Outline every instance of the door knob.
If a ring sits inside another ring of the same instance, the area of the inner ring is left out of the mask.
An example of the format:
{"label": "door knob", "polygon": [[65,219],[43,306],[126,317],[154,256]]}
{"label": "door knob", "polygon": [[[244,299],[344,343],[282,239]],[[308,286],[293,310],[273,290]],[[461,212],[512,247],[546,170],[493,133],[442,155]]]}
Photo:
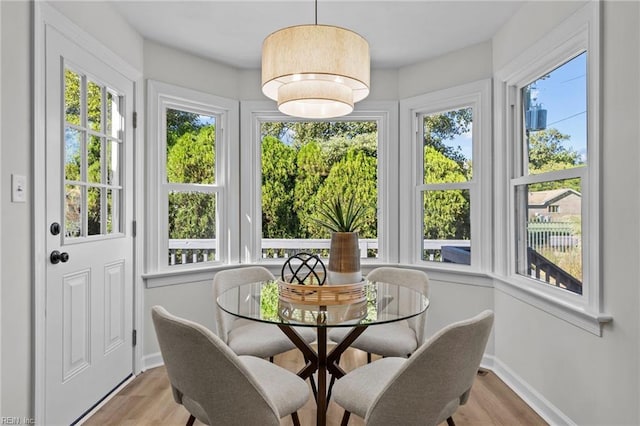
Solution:
{"label": "door knob", "polygon": [[55,250],[51,252],[50,256],[50,260],[52,264],[56,264],[60,262],[64,263],[68,261],[69,259],[69,254],[66,252],[62,252],[62,253],[56,250]]}

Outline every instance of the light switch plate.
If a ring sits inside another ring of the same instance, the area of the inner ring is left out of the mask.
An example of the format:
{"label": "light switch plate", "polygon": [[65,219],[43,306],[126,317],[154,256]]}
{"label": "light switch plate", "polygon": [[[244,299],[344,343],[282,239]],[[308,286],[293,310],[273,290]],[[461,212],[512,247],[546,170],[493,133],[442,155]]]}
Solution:
{"label": "light switch plate", "polygon": [[17,203],[22,203],[26,202],[26,177],[23,175],[12,174],[12,202]]}

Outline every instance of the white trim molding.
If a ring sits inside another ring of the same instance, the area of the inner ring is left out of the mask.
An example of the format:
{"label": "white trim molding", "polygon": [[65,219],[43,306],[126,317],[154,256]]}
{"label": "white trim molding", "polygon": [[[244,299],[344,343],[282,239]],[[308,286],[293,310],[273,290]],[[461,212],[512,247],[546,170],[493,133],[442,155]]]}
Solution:
{"label": "white trim molding", "polygon": [[[238,101],[217,96],[158,81],[147,80],[148,152],[147,163],[148,167],[147,216],[147,245],[148,249],[147,262],[147,274],[154,274],[180,270],[184,271],[230,263],[237,263],[238,241],[233,236],[238,235],[238,195],[239,191],[238,148],[239,133],[238,124],[239,105]],[[166,265],[168,249],[168,238],[162,237],[168,235],[167,206],[164,202],[169,191],[178,187],[182,190],[188,187],[199,191],[216,194],[217,215],[216,219],[218,260],[204,264]],[[167,184],[166,175],[166,124],[164,120],[168,108],[183,110],[215,117],[216,141],[215,171],[216,175],[215,184],[209,185]]]}
{"label": "white trim molding", "polygon": [[[401,100],[400,105],[400,164],[404,165],[400,173],[400,204],[410,207],[403,209],[399,232],[401,244],[400,249],[400,263],[410,263],[431,269],[456,272],[465,271],[485,272],[491,270],[491,217],[491,133],[491,79],[485,79]],[[473,178],[466,183],[434,184],[427,185],[432,189],[469,189],[471,199],[471,243],[474,248],[471,253],[471,265],[457,265],[421,260],[422,232],[421,217],[417,213],[422,211],[422,201],[418,195],[419,190],[427,186],[423,184],[422,126],[419,122],[419,117],[428,114],[434,114],[471,106],[473,113],[472,146]]]}
{"label": "white trim molding", "polygon": [[[600,109],[601,88],[600,57],[600,2],[589,2],[543,38],[525,50],[514,60],[495,73],[494,80],[494,114],[495,146],[494,151],[494,222],[506,225],[494,228],[494,276],[497,290],[516,298],[600,336],[602,332],[602,324],[612,320],[611,316],[603,312],[603,288],[606,284],[601,276],[600,235],[600,130],[602,119]],[[583,276],[583,295],[575,294],[550,285],[541,285],[535,280],[516,273],[516,223],[514,191],[515,185],[545,180],[562,179],[578,176],[582,182]],[[522,123],[517,105],[519,89],[570,60],[583,52],[587,52],[587,111],[588,157],[587,165],[574,169],[521,178],[516,166],[523,151],[514,141],[519,139]]]}
{"label": "white trim molding", "polygon": [[[378,243],[380,256],[374,262],[397,262],[399,242],[398,232],[400,208],[398,194],[399,147],[398,140],[398,103],[394,101],[362,101],[356,105],[355,111],[348,115],[331,121],[376,121],[378,125]],[[261,173],[260,126],[262,122],[290,121],[312,121],[293,118],[280,113],[272,101],[243,101],[241,116],[241,156],[240,169],[242,169],[240,210],[241,222],[240,262],[268,264],[269,260],[263,261],[261,257]],[[362,263],[369,263],[365,258]]]}

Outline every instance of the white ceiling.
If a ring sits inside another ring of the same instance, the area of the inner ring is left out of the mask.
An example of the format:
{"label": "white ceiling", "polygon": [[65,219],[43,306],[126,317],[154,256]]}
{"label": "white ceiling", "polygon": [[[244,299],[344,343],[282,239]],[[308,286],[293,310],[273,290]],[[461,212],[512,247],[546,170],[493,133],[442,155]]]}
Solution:
{"label": "white ceiling", "polygon": [[[318,23],[340,26],[357,32],[369,41],[372,68],[395,68],[411,64],[490,39],[517,10],[523,2],[514,0],[454,0],[442,1],[428,0],[400,1],[354,0],[348,1],[318,0]],[[314,0],[274,1],[270,0],[248,1],[194,0],[172,1],[136,1],[120,0],[112,4],[143,37],[160,43],[239,68],[259,69],[262,41],[269,34],[283,27],[314,23]]]}

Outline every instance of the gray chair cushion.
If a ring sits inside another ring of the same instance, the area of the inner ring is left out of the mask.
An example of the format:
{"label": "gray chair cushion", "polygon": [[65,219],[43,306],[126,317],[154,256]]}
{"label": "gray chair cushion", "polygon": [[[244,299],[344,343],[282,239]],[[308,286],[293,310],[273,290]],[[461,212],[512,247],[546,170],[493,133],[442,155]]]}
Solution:
{"label": "gray chair cushion", "polygon": [[248,356],[239,356],[240,360],[246,367],[260,385],[267,396],[276,407],[280,416],[283,417],[291,413],[296,411],[305,404],[309,397],[309,389],[307,384],[297,376],[292,374],[282,374],[282,368],[274,364],[259,358]]}
{"label": "gray chair cushion", "polygon": [[[422,314],[405,321],[381,325],[377,325],[367,328],[361,336],[353,342],[351,346],[364,351],[381,355],[387,357],[405,357],[412,353],[420,345],[424,342],[424,331],[426,319],[426,311]],[[380,267],[371,271],[367,276],[367,280],[374,282],[387,282],[411,288],[427,296],[429,295],[429,280],[427,274],[421,271],[413,269],[393,267]],[[334,328],[329,332],[328,336],[332,341],[339,342],[343,340],[350,329]]]}
{"label": "gray chair cushion", "polygon": [[[236,321],[240,326],[235,328],[235,323],[228,335],[227,345],[238,355],[251,355],[262,358],[267,358],[296,348],[295,344],[275,325],[271,324],[254,322],[244,322],[240,321]],[[313,342],[316,338],[315,330],[310,328],[296,328],[297,331],[306,342]]]}
{"label": "gray chair cushion", "polygon": [[[263,358],[268,358],[296,348],[295,344],[274,324],[261,323],[232,316],[219,308],[215,299],[226,290],[246,283],[273,280],[273,276],[265,267],[255,266],[230,269],[218,272],[213,281],[214,312],[216,317],[216,326],[217,334],[237,355],[251,355]],[[298,333],[305,342],[310,343],[316,340],[316,332],[313,328],[295,327]]]}
{"label": "gray chair cushion", "polygon": [[333,397],[345,410],[364,418],[369,408],[377,397],[387,385],[390,380],[395,376],[401,367],[407,360],[403,358],[384,358],[356,369],[335,382],[333,389]]}
{"label": "gray chair cushion", "polygon": [[202,325],[171,315],[163,307],[153,306],[152,317],[161,351],[176,402],[183,404],[187,410],[202,422],[208,424],[242,425],[253,424],[280,426],[279,418],[292,413],[302,407],[310,395],[309,388],[299,376],[259,358],[245,357],[241,360],[222,340]]}
{"label": "gray chair cushion", "polygon": [[[364,333],[357,338],[351,346],[370,353],[382,354],[388,357],[406,357],[415,351],[417,347],[417,338],[414,330],[408,326],[407,321],[401,321],[392,323],[377,325],[368,327]],[[332,329],[329,334],[329,338],[334,341],[341,342],[351,329],[342,327]]]}
{"label": "gray chair cushion", "polygon": [[356,369],[337,381],[334,387],[334,401],[349,411],[364,418],[366,424],[370,426],[405,425],[435,425],[452,415],[459,405],[466,401],[486,346],[493,322],[493,312],[485,311],[473,318],[449,325],[435,335],[413,353],[409,359],[385,358]]}

